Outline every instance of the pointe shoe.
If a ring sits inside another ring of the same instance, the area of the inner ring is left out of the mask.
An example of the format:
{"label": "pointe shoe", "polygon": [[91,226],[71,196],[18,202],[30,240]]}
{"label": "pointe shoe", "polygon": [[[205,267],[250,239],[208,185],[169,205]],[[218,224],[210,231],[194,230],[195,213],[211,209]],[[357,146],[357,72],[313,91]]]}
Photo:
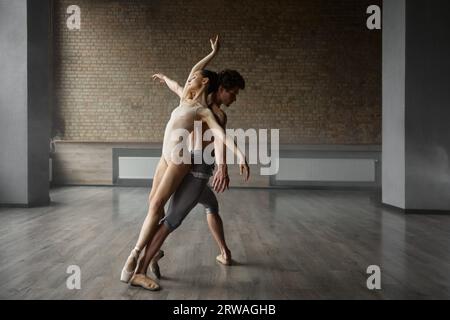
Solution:
{"label": "pointe shoe", "polygon": [[145,275],[141,274],[134,274],[132,278],[131,279],[130,284],[133,286],[139,286],[147,290],[154,291],[160,290],[161,288],[158,283],[157,283],[153,280]]}
{"label": "pointe shoe", "polygon": [[220,263],[221,264],[228,266],[231,266],[232,265],[232,261],[231,257],[230,259],[225,259],[221,254],[216,257],[216,261]]}
{"label": "pointe shoe", "polygon": [[[137,262],[140,254],[140,250],[134,248],[131,252],[129,257],[128,258],[126,263],[121,272],[121,275],[120,280],[123,282],[128,283],[133,276],[135,272],[135,270],[137,266]],[[127,270],[132,269],[132,272]],[[130,261],[129,263],[130,259],[131,257],[131,263]]]}
{"label": "pointe shoe", "polygon": [[163,257],[164,257],[164,251],[160,250],[155,256],[152,260],[150,265],[150,269],[157,279],[160,279],[161,277],[160,269],[158,263],[159,260]]}

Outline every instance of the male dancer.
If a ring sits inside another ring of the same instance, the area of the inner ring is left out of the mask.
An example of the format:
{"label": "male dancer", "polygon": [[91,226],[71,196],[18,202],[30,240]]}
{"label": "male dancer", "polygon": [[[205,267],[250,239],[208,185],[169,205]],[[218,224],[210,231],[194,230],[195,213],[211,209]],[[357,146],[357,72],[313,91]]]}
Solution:
{"label": "male dancer", "polygon": [[[149,265],[156,277],[160,278],[158,261],[164,254],[159,249],[166,237],[179,226],[190,211],[199,203],[205,207],[209,228],[219,247],[221,253],[216,258],[217,262],[227,265],[232,265],[231,253],[226,244],[225,239],[222,220],[218,212],[218,203],[214,193],[206,184],[212,174],[215,165],[202,164],[194,164],[190,174],[186,176],[174,194],[169,204],[169,208],[151,244],[147,245],[144,257],[139,262],[136,274],[145,274]],[[225,129],[227,117],[224,111],[219,108],[222,104],[228,107],[235,101],[240,89],[245,89],[245,82],[241,75],[235,70],[225,70],[219,73],[217,81],[218,87],[210,96],[209,106],[215,116],[218,123]],[[229,180],[225,158],[223,164],[219,165],[212,184],[215,191],[222,192],[228,187]],[[182,89],[176,82],[161,74],[155,74],[153,78],[165,82],[170,89],[179,95]],[[148,288],[144,285],[143,287],[150,290],[160,289],[153,286]],[[212,142],[203,142],[202,149]],[[194,154],[197,150],[203,153],[197,146],[194,146]],[[207,126],[203,125],[203,133],[207,130]]]}

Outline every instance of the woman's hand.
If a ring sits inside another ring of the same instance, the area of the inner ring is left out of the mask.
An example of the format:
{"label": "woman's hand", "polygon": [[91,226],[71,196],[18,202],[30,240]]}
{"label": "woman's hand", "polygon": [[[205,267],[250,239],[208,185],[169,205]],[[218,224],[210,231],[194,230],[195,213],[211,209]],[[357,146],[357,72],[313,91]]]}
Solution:
{"label": "woman's hand", "polygon": [[154,74],[152,77],[154,81],[155,79],[155,81],[159,79],[160,83],[164,83],[165,81],[165,77],[166,77],[165,75],[161,73],[156,73],[158,74]]}
{"label": "woman's hand", "polygon": [[212,52],[217,53],[219,49],[220,46],[219,37],[220,36],[216,35],[215,39],[212,39],[211,37],[210,41],[212,50]]}

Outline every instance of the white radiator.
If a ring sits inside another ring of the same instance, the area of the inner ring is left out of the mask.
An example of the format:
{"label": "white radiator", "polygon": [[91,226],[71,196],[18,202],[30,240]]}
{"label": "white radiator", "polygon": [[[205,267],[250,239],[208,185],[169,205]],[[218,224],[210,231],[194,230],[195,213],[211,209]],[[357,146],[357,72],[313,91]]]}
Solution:
{"label": "white radiator", "polygon": [[374,182],[376,177],[375,170],[375,159],[336,159],[328,158],[324,159],[314,158],[280,158],[279,167],[279,171],[275,178],[277,181],[319,181],[342,182]]}
{"label": "white radiator", "polygon": [[119,157],[119,161],[118,176],[119,179],[153,179],[160,157]]}

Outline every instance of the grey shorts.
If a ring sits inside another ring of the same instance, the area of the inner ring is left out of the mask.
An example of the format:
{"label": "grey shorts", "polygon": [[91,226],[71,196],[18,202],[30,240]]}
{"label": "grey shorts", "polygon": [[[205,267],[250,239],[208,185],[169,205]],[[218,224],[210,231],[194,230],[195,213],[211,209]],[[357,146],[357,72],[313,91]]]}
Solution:
{"label": "grey shorts", "polygon": [[208,185],[209,179],[212,173],[211,165],[204,164],[194,165],[192,171],[185,176],[180,185],[169,201],[169,204],[167,212],[165,216],[160,222],[164,223],[171,232],[180,226],[182,222],[192,209],[198,204],[203,205],[207,214],[218,214],[219,208],[217,199],[214,193]]}

